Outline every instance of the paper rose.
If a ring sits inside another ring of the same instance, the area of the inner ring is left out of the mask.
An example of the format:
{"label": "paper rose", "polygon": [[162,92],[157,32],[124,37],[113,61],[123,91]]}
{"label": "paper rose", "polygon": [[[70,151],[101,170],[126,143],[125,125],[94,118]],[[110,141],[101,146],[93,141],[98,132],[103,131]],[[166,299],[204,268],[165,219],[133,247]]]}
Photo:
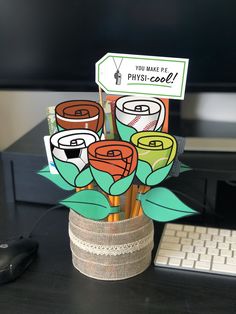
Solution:
{"label": "paper rose", "polygon": [[59,173],[63,178],[66,181],[71,185],[75,187],[82,187],[88,185],[92,180],[92,176],[88,167],[84,170],[83,170],[88,163],[87,148],[90,144],[94,142],[99,140],[98,135],[94,132],[87,130],[68,130],[64,131],[58,132],[51,136],[50,140],[52,156],[56,167]]}
{"label": "paper rose", "polygon": [[115,111],[116,123],[117,129],[120,136],[123,140],[130,141],[131,136],[137,132],[142,131],[150,131],[161,130],[164,121],[165,115],[165,107],[160,99],[131,96],[125,96],[120,98],[116,102],[115,107]]}
{"label": "paper rose", "polygon": [[176,139],[172,136],[166,133],[158,132],[152,132],[148,131],[146,132],[140,132],[135,134],[131,137],[131,141],[137,149],[138,153],[138,166],[136,174],[140,181],[146,185],[153,186],[158,184],[166,178],[170,171],[175,157],[177,152],[177,144]]}
{"label": "paper rose", "polygon": [[74,100],[72,101],[68,101],[58,104],[55,109],[56,119],[57,124],[59,130],[70,129],[87,129],[91,130],[95,132],[101,137],[104,120],[104,111],[102,107],[97,103],[93,101],[83,100]]}
{"label": "paper rose", "polygon": [[137,152],[134,146],[128,142],[118,141],[112,141],[106,140],[91,144],[88,148],[88,155],[90,166],[91,171],[94,178],[97,183],[102,190],[111,195],[119,195],[125,192],[130,186],[134,177],[136,171],[137,161]]}

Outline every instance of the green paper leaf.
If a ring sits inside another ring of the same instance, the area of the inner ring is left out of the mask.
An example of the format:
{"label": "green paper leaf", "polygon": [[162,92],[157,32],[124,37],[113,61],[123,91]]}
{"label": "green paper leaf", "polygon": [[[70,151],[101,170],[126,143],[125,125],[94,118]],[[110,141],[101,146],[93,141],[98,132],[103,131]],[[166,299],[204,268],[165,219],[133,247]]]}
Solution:
{"label": "green paper leaf", "polygon": [[198,213],[186,205],[169,190],[161,187],[157,187],[147,192],[141,196],[141,202],[143,210],[146,216],[152,219],[157,221],[164,222],[171,221],[183,217],[191,215]]}
{"label": "green paper leaf", "polygon": [[118,207],[114,207],[110,206],[110,204],[107,198],[101,193],[97,191],[91,190],[85,190],[78,192],[66,199],[61,201],[60,204],[62,204],[70,208],[88,219],[99,220],[106,218],[109,214],[119,212],[120,210],[119,205]]}
{"label": "green paper leaf", "polygon": [[75,184],[75,180],[76,178],[80,173],[79,169],[73,164],[69,162],[65,162],[60,160],[55,157],[53,157],[56,167],[58,171],[63,178],[65,180],[71,185],[76,186]]}
{"label": "green paper leaf", "polygon": [[152,169],[150,165],[146,162],[141,160],[138,160],[138,164],[137,168],[136,175],[140,181],[144,184],[146,184],[146,180],[148,176],[152,173]]}
{"label": "green paper leaf", "polygon": [[151,186],[152,186],[156,185],[160,183],[167,178],[168,175],[172,167],[173,163],[172,161],[170,164],[162,168],[156,170],[147,177],[146,181],[146,185]]}
{"label": "green paper leaf", "polygon": [[93,179],[90,168],[87,168],[84,170],[79,174],[78,175],[75,180],[75,186],[78,187],[82,187],[86,186],[92,182],[93,180]]}
{"label": "green paper leaf", "polygon": [[181,163],[180,166],[180,173],[184,173],[183,172],[194,170],[192,168],[187,165],[183,163]]}
{"label": "green paper leaf", "polygon": [[64,190],[73,190],[74,188],[73,186],[69,184],[62,178],[60,174],[51,174],[48,166],[46,166],[38,172],[38,174],[48,179],[59,187],[63,189]]}
{"label": "green paper leaf", "polygon": [[139,180],[144,184],[149,186],[153,186],[158,184],[162,182],[168,175],[170,171],[173,164],[173,162],[166,166],[157,170],[153,171],[151,167],[147,162],[140,160],[138,160],[138,163],[137,170],[136,174]]}
{"label": "green paper leaf", "polygon": [[133,134],[137,133],[136,129],[133,128],[133,127],[125,125],[116,119],[116,124],[118,132],[122,140],[127,141],[129,142],[131,137],[132,137]]}
{"label": "green paper leaf", "polygon": [[129,188],[132,183],[135,174],[135,170],[133,173],[128,176],[121,179],[113,183],[111,187],[110,188],[109,194],[112,195],[120,195],[126,192]]}
{"label": "green paper leaf", "polygon": [[112,176],[109,173],[102,171],[96,169],[90,165],[90,168],[93,176],[99,187],[104,191],[109,194],[110,192],[110,188],[114,182],[114,180]]}

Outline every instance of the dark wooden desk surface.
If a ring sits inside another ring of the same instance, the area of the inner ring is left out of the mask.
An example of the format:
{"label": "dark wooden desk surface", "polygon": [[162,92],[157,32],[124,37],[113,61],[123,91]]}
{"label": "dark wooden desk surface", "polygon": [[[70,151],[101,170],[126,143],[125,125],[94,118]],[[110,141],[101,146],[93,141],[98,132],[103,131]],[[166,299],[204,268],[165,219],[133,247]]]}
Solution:
{"label": "dark wooden desk surface", "polygon": [[[222,313],[227,314],[236,312],[236,278],[180,271],[159,269],[152,265],[143,274],[130,279],[118,282],[105,282],[87,278],[72,267],[68,235],[68,210],[61,208],[51,213],[45,218],[34,232],[34,236],[40,244],[38,257],[26,272],[14,282],[0,286],[0,314],[58,314],[62,314],[123,313],[182,313]],[[9,206],[2,204],[0,211],[0,239],[10,237],[23,231],[28,231],[36,220],[45,210],[45,206],[22,203]],[[161,233],[162,225],[155,224],[155,231],[157,239]],[[205,223],[203,218],[200,223]]]}

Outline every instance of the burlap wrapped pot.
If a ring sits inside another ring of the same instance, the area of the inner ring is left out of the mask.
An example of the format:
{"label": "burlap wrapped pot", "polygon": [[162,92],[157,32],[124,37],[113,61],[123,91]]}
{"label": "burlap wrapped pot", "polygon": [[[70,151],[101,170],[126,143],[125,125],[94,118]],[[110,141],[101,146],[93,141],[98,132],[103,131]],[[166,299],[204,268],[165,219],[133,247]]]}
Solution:
{"label": "burlap wrapped pot", "polygon": [[151,252],[153,248],[153,222],[145,216],[141,216],[116,222],[106,222],[89,220],[70,210],[69,219],[69,229],[70,243],[72,254],[72,261],[75,268],[89,277],[102,280],[119,280],[129,278],[141,273],[151,264]]}

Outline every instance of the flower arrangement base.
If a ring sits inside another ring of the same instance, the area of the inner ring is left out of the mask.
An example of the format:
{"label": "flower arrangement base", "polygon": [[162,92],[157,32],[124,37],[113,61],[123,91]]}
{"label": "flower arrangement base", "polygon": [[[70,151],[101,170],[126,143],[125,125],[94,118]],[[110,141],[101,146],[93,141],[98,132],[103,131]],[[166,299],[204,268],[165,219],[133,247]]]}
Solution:
{"label": "flower arrangement base", "polygon": [[147,269],[151,262],[151,254],[153,247],[153,238],[154,230],[152,220],[143,215],[133,218],[114,222],[94,221],[85,218],[70,209],[69,220],[69,229],[70,243],[72,254],[72,260],[74,267],[86,276],[101,280],[121,280],[135,276]]}

